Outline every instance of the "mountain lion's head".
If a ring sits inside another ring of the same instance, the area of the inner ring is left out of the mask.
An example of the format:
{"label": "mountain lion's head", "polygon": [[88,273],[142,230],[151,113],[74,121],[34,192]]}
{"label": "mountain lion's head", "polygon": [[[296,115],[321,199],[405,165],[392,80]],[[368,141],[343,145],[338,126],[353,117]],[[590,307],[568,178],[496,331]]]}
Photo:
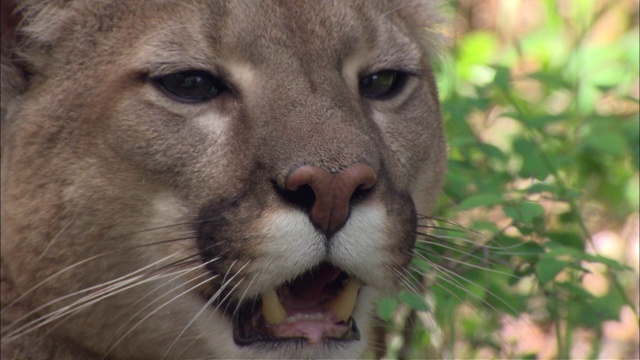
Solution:
{"label": "mountain lion's head", "polygon": [[435,8],[429,1],[290,1],[61,0],[23,2],[15,12],[23,20],[3,50],[2,207],[2,358],[295,358],[352,358],[360,355],[371,340],[372,300],[401,287],[412,254],[418,222],[434,203],[445,171],[445,151],[436,90],[430,64],[437,27]]}

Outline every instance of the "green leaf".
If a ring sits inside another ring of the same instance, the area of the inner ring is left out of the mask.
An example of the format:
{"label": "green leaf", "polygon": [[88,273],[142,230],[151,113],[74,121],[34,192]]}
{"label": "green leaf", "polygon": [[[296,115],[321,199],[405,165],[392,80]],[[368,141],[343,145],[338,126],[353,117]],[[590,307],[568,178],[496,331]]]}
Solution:
{"label": "green leaf", "polygon": [[513,147],[514,151],[523,156],[525,156],[538,151],[538,146],[533,142],[523,137],[518,137],[518,138],[514,140]]}
{"label": "green leaf", "polygon": [[588,147],[595,151],[601,152],[606,154],[615,155],[619,155],[626,151],[626,139],[621,134],[613,132],[606,132],[592,131],[584,140]]}
{"label": "green leaf", "polygon": [[549,242],[551,243],[546,244],[546,247],[552,250],[544,255],[546,256],[559,257],[568,257],[574,259],[583,259],[586,254],[585,254],[583,250],[577,250],[573,248],[553,242]]}
{"label": "green leaf", "polygon": [[529,78],[537,80],[541,82],[546,86],[550,88],[572,89],[574,85],[567,81],[559,74],[555,72],[547,71],[540,72],[535,72],[528,75]]}
{"label": "green leaf", "polygon": [[504,152],[499,148],[493,145],[484,143],[480,143],[475,145],[477,149],[481,151],[485,154],[490,158],[497,159],[503,161],[508,160],[508,156],[504,154]]}
{"label": "green leaf", "polygon": [[526,189],[526,192],[529,194],[550,193],[554,193],[558,192],[558,187],[552,184],[540,183],[536,183]]}
{"label": "green leaf", "polygon": [[537,129],[543,129],[547,125],[552,123],[559,122],[565,120],[568,116],[567,114],[563,114],[555,115],[543,114],[545,115],[534,116],[528,117],[526,120],[527,124]]}
{"label": "green leaf", "polygon": [[551,241],[555,242],[555,243],[575,249],[580,250],[584,250],[584,241],[582,237],[575,233],[571,232],[551,232],[547,234],[547,235]]}
{"label": "green leaf", "polygon": [[539,180],[545,180],[549,175],[549,171],[539,151],[533,151],[527,155],[523,155],[523,161],[522,166],[519,173],[521,177],[527,178],[532,177]]}
{"label": "green leaf", "polygon": [[528,260],[532,262],[538,259],[540,255],[544,253],[544,249],[538,244],[530,241],[528,242],[523,242],[520,246],[516,247],[512,250],[512,254]]}
{"label": "green leaf", "polygon": [[610,320],[620,320],[620,310],[626,303],[625,299],[620,296],[619,292],[612,291],[601,297],[596,297],[592,304],[591,304],[595,314],[603,321]]}
{"label": "green leaf", "polygon": [[452,138],[449,142],[449,146],[453,148],[461,147],[466,146],[476,146],[478,145],[478,141],[476,137],[472,136],[458,136],[454,138]]}
{"label": "green leaf", "polygon": [[522,202],[517,204],[511,205],[506,205],[502,208],[505,215],[521,223],[527,224],[532,223],[534,219],[540,217],[544,214],[544,210],[542,206],[536,203],[528,202]]}
{"label": "green leaf", "polygon": [[508,281],[508,285],[513,286],[517,284],[520,280],[524,278],[534,274],[534,268],[530,266],[528,266],[521,269],[516,269],[514,272],[514,276],[510,277]]}
{"label": "green leaf", "polygon": [[389,297],[385,298],[381,298],[376,301],[377,307],[377,314],[379,318],[386,321],[390,321],[392,319],[396,309],[398,301],[396,297]]}
{"label": "green leaf", "polygon": [[492,194],[479,194],[470,197],[462,201],[458,206],[458,210],[466,210],[482,206],[489,206],[501,204],[504,201],[500,195]]}
{"label": "green leaf", "polygon": [[407,304],[411,308],[418,311],[428,311],[429,309],[422,295],[417,294],[405,291],[403,291],[398,294],[398,299]]}
{"label": "green leaf", "polygon": [[496,71],[494,79],[493,84],[500,87],[505,90],[508,90],[510,87],[511,79],[510,72],[510,68],[502,66],[494,66],[495,71]]}
{"label": "green leaf", "polygon": [[552,281],[558,273],[565,269],[570,262],[565,260],[559,260],[554,256],[547,256],[551,254],[547,252],[540,260],[536,266],[536,274],[538,278],[541,283],[546,283]]}
{"label": "green leaf", "polygon": [[632,268],[626,265],[622,264],[615,260],[603,256],[597,255],[585,254],[584,256],[586,260],[596,263],[601,263],[608,266],[611,269],[617,271],[626,271],[633,270]]}

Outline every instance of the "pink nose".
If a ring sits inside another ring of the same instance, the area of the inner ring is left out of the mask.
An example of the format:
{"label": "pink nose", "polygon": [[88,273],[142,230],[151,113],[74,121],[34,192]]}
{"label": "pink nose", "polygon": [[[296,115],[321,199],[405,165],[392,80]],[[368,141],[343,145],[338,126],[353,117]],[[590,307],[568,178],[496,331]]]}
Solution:
{"label": "pink nose", "polygon": [[287,188],[292,191],[297,191],[300,186],[309,184],[315,195],[315,200],[311,209],[311,218],[313,223],[329,237],[344,225],[349,216],[349,203],[356,189],[370,189],[375,185],[377,178],[375,171],[368,165],[361,163],[356,163],[338,173],[331,173],[317,166],[305,165],[294,170],[286,181]]}

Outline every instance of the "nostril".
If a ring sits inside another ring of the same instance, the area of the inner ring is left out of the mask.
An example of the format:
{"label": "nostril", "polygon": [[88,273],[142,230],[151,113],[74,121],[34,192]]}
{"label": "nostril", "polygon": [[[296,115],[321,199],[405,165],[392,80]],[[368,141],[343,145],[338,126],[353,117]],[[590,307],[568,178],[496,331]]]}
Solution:
{"label": "nostril", "polygon": [[311,186],[307,184],[301,185],[295,190],[283,189],[278,186],[274,183],[274,187],[283,200],[294,206],[298,207],[305,212],[310,213],[312,207],[316,200],[316,196]]}

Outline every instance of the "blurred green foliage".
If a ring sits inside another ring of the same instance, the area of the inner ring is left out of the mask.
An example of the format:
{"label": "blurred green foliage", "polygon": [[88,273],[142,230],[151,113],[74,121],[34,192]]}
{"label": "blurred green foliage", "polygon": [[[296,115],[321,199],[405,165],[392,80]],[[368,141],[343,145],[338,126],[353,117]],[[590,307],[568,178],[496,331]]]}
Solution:
{"label": "blurred green foliage", "polygon": [[[424,219],[426,238],[419,243],[407,292],[379,302],[378,315],[390,325],[385,358],[538,358],[538,353],[520,353],[501,335],[507,318],[514,322],[525,314],[531,326],[541,325],[555,332],[556,358],[570,358],[575,329],[586,329],[595,337],[588,356],[597,359],[603,335],[602,322],[619,319],[621,307],[630,306],[637,320],[637,271],[625,265],[623,259],[613,259],[599,254],[591,242],[593,232],[608,228],[620,228],[629,218],[638,217],[639,120],[638,115],[639,42],[636,3],[625,1],[537,1],[534,5],[540,22],[523,29],[511,18],[515,1],[496,1],[495,23],[487,29],[471,28],[458,32],[449,55],[441,62],[437,75],[450,150],[448,174],[443,198],[435,214],[442,220]],[[606,292],[595,294],[587,290],[582,281],[595,265],[609,281]],[[606,26],[607,21],[616,21],[615,32]],[[453,1],[453,7],[459,10],[462,5]]]}

